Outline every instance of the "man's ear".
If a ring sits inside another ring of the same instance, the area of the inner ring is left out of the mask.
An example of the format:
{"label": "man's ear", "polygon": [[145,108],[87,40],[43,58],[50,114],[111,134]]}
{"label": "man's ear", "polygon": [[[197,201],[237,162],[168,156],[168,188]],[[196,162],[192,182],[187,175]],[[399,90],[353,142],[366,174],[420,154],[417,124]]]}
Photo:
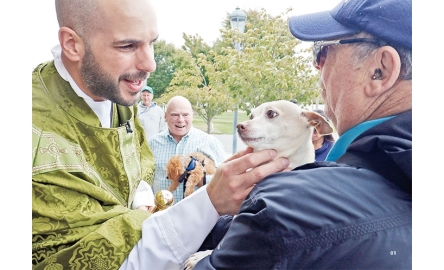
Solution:
{"label": "man's ear", "polygon": [[377,50],[374,56],[374,64],[368,69],[374,73],[368,75],[370,80],[368,87],[365,87],[365,91],[368,96],[377,96],[391,88],[397,80],[400,74],[401,65],[401,61],[399,55],[396,50],[392,47],[388,46],[383,46]]}
{"label": "man's ear", "polygon": [[61,27],[59,30],[59,40],[63,54],[72,62],[78,62],[83,58],[85,50],[84,47],[84,43],[82,39],[75,31],[70,28],[66,27]]}

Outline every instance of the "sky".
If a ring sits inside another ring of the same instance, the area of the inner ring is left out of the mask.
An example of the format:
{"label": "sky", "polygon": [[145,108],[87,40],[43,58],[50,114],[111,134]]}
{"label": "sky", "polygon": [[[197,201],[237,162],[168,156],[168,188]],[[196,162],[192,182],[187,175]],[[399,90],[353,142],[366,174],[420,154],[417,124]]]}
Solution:
{"label": "sky", "polygon": [[[211,45],[220,35],[220,29],[226,16],[238,7],[245,11],[252,10],[259,10],[263,8],[271,15],[279,15],[285,12],[289,7],[294,8],[288,15],[295,15],[299,14],[329,10],[339,2],[332,0],[222,0],[214,1],[192,0],[185,1],[173,0],[152,0],[157,13],[158,21],[159,38],[180,47],[183,43],[182,33],[190,35],[199,34],[207,44]],[[58,43],[57,33],[58,29],[54,5],[54,0],[40,0],[30,2],[32,12],[29,15],[32,22],[39,22],[39,31],[33,31],[29,33],[33,40],[39,41],[32,44],[32,52],[28,59],[30,64],[29,68],[32,69],[39,63],[52,59],[51,48]]]}

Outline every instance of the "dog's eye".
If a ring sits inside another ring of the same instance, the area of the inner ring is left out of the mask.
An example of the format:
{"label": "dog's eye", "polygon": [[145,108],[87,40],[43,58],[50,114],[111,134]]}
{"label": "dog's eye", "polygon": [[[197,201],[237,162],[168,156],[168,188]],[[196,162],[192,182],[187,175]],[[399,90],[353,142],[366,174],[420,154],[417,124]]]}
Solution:
{"label": "dog's eye", "polygon": [[268,118],[273,118],[279,115],[278,114],[278,113],[272,110],[268,110],[266,114]]}

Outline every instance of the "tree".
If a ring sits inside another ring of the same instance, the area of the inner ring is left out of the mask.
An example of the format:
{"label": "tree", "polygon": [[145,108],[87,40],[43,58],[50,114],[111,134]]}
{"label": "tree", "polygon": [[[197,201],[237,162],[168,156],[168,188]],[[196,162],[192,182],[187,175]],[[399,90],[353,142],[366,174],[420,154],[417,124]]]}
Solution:
{"label": "tree", "polygon": [[[234,30],[229,29],[229,19],[224,23],[225,27],[222,31],[222,40],[216,46],[220,48],[220,53],[215,58],[215,65],[219,73],[220,79],[231,91],[234,101],[238,104],[239,108],[245,110],[249,113],[251,108],[255,107],[264,102],[282,99],[290,100],[297,99],[299,103],[306,104],[312,103],[320,93],[316,86],[317,76],[311,64],[312,60],[311,56],[304,50],[298,52],[294,49],[301,42],[292,36],[288,29],[288,19],[282,19],[290,10],[276,17],[271,16],[263,9],[259,11],[247,11],[247,17],[246,32],[242,34]],[[243,50],[239,52],[235,50],[233,44],[240,41],[243,45]]]}
{"label": "tree", "polygon": [[[306,50],[299,51],[295,49],[301,42],[293,37],[288,29],[288,19],[283,18],[290,10],[276,17],[270,16],[263,8],[261,11],[251,10],[247,12],[247,32],[242,34],[230,29],[229,17],[222,23],[221,38],[211,47],[204,43],[200,35],[190,36],[184,34],[185,43],[181,50],[176,50],[177,58],[182,60],[179,62],[187,64],[175,69],[174,76],[165,93],[158,101],[167,102],[173,95],[183,95],[191,101],[194,110],[206,121],[208,134],[210,133],[211,121],[214,117],[230,109],[243,109],[249,114],[251,109],[265,102],[282,99],[288,100],[295,99],[302,105],[313,103],[319,95],[319,91],[316,86],[317,72],[313,70],[311,57]],[[240,42],[244,45],[242,52],[235,51],[234,46],[235,42]]]}
{"label": "tree", "polygon": [[[231,96],[226,86],[217,79],[215,70],[212,62],[207,60],[207,56],[201,53],[194,58],[190,53],[184,51],[181,53],[187,54],[189,58],[190,66],[177,71],[168,88],[165,94],[160,97],[159,102],[166,102],[172,97],[178,95],[186,97],[191,103],[195,112],[204,119],[207,125],[207,133],[211,133],[211,121],[217,116],[228,110],[231,106],[232,102]],[[208,52],[211,54],[214,52]]]}
{"label": "tree", "polygon": [[155,60],[157,65],[156,71],[150,74],[150,77],[147,82],[147,85],[151,86],[154,90],[155,97],[160,97],[165,91],[168,86],[175,75],[176,70],[182,69],[190,64],[187,60],[188,58],[179,52],[181,50],[176,48],[172,43],[167,44],[165,40],[159,40],[154,43],[155,56]]}

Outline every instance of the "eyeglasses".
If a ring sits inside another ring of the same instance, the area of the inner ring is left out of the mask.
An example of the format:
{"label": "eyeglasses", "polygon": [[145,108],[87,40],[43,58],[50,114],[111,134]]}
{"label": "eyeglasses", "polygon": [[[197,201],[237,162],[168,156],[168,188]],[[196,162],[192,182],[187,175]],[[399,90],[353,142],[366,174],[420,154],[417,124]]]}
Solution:
{"label": "eyeglasses", "polygon": [[315,41],[313,47],[313,57],[317,67],[321,64],[321,59],[326,59],[329,47],[331,46],[344,44],[359,43],[372,43],[378,46],[385,46],[386,44],[385,42],[377,39],[365,38],[357,38],[353,39],[340,40],[322,41]]}

